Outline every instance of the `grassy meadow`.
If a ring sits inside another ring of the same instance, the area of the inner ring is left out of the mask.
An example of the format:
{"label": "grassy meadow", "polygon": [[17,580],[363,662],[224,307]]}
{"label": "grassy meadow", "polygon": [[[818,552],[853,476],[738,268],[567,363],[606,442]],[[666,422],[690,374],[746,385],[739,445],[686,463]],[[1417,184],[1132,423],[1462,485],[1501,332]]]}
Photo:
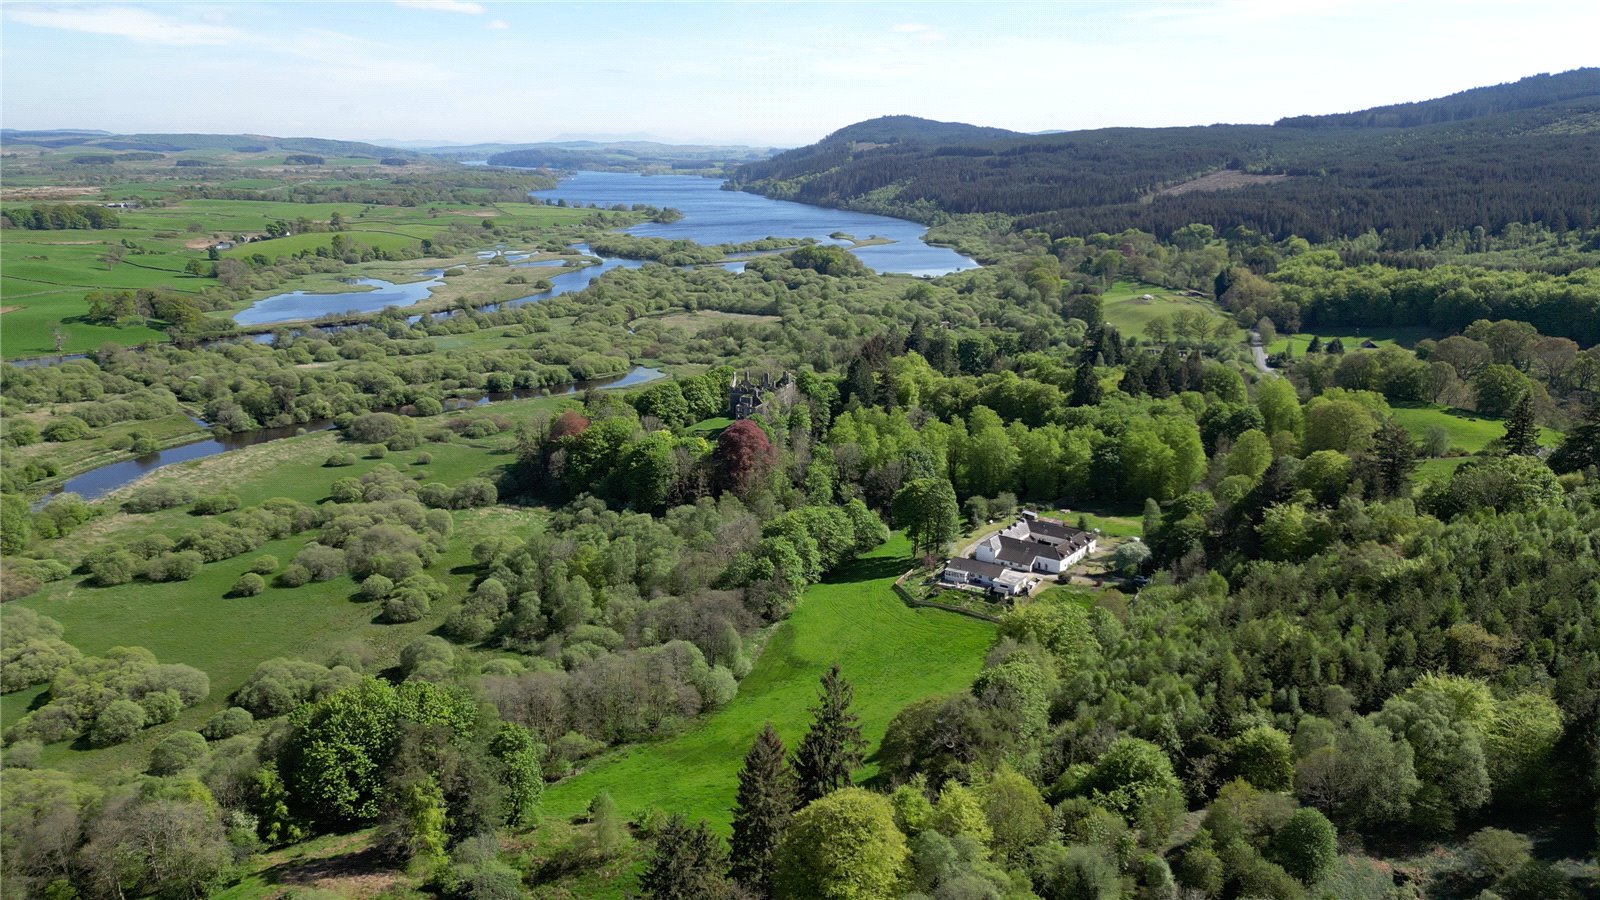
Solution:
{"label": "grassy meadow", "polygon": [[[1243,333],[1222,310],[1209,300],[1186,296],[1182,293],[1156,285],[1121,279],[1101,295],[1103,314],[1107,322],[1115,326],[1125,335],[1147,338],[1146,326],[1154,320],[1171,317],[1175,313],[1185,310],[1198,310],[1214,320],[1226,322],[1242,338]],[[1144,299],[1147,294],[1153,299]]]}
{"label": "grassy meadow", "polygon": [[[1391,405],[1394,418],[1420,442],[1433,427],[1441,427],[1449,434],[1451,449],[1469,453],[1481,452],[1494,440],[1503,436],[1506,427],[1502,418],[1481,415],[1470,411],[1436,404],[1396,402]],[[1561,433],[1549,428],[1541,427],[1541,443],[1545,446],[1555,446],[1561,439]]]}
{"label": "grassy meadow", "polygon": [[[100,203],[137,196],[151,206],[116,210],[120,226],[111,229],[40,231],[6,229],[0,251],[0,357],[14,358],[90,351],[108,342],[130,345],[167,339],[163,330],[139,325],[120,327],[87,323],[85,294],[98,290],[162,289],[195,294],[216,282],[184,271],[196,259],[209,266],[207,248],[217,241],[261,236],[270,221],[326,223],[336,212],[346,221],[344,236],[352,241],[386,251],[402,250],[457,224],[480,226],[489,221],[522,229],[545,229],[567,233],[592,221],[594,211],[517,203],[435,203],[412,207],[343,203],[300,203],[283,200],[224,200],[174,199],[173,192],[184,180],[131,181],[84,188],[73,196],[36,199],[27,192],[51,189],[44,175],[26,172],[9,180],[5,208],[24,208],[35,202]],[[337,276],[310,275],[258,293],[252,300],[295,289],[344,290],[337,278],[372,274],[389,280],[413,278],[422,268],[476,261],[469,257],[357,265]],[[323,231],[239,244],[220,256],[245,261],[259,254],[269,260],[329,246],[336,233]],[[289,185],[282,173],[270,170],[283,160],[257,154],[197,154],[223,165],[263,168],[259,177],[228,178],[217,184],[239,190],[271,191]],[[372,159],[330,160],[327,184],[339,184],[362,176],[342,173],[340,166],[376,164]],[[502,285],[507,275],[496,267],[488,267]],[[549,273],[518,269],[532,279]],[[122,253],[119,261],[107,257],[112,247]],[[461,285],[481,292],[483,284]],[[216,315],[228,317],[243,305]]]}
{"label": "grassy meadow", "polygon": [[[269,577],[267,590],[253,598],[226,597],[233,583],[260,555],[273,555],[283,567],[315,534],[314,530],[275,541],[235,558],[207,564],[189,581],[156,584],[141,580],[113,587],[88,586],[75,577],[45,585],[41,592],[15,603],[61,621],[67,641],[92,656],[117,646],[144,646],[163,663],[186,663],[207,673],[212,683],[209,697],[168,724],[146,729],[129,742],[101,750],[81,750],[66,742],[45,748],[44,765],[77,773],[105,773],[141,767],[150,747],[173,730],[194,729],[220,708],[262,660],[284,656],[323,661],[337,649],[361,646],[379,669],[392,663],[406,644],[438,626],[473,580],[470,547],[493,534],[530,535],[544,522],[542,509],[503,506],[454,511],[455,535],[428,573],[447,587],[450,596],[421,621],[404,625],[378,624],[379,605],[355,599],[356,584],[349,575],[296,588],[278,587]],[[455,484],[469,477],[491,477],[514,457],[510,432],[473,440],[459,438],[369,459],[328,431],[268,443],[159,470],[138,484],[183,483],[204,494],[231,490],[249,507],[278,496],[313,504],[324,500],[334,480],[361,475],[385,464],[421,480]],[[71,538],[78,553],[107,544],[123,544],[153,533],[175,535],[204,526],[210,519],[189,514],[186,506],[138,516],[114,510],[130,491],[126,487],[99,502],[107,512],[76,531]],[[453,415],[526,417],[574,402],[554,397],[509,402]],[[0,703],[0,727],[9,727],[46,690],[41,687],[4,696]],[[356,465],[328,468],[321,464],[335,450],[355,451]],[[417,464],[420,453],[431,454],[430,464]]]}
{"label": "grassy meadow", "polygon": [[1290,348],[1294,357],[1303,356],[1312,339],[1319,338],[1324,346],[1337,337],[1348,352],[1357,350],[1364,341],[1370,340],[1380,347],[1395,345],[1410,349],[1422,340],[1442,337],[1443,333],[1428,326],[1392,326],[1375,329],[1321,328],[1287,335],[1279,334],[1276,340],[1267,345],[1267,351],[1272,354],[1280,353]]}
{"label": "grassy meadow", "polygon": [[939,610],[907,608],[891,590],[892,581],[911,565],[908,542],[898,533],[889,542],[807,590],[790,618],[775,627],[753,670],[741,684],[736,699],[677,736],[621,750],[589,764],[583,772],[548,787],[543,808],[550,818],[568,818],[583,811],[596,794],[608,791],[626,816],[650,807],[682,811],[692,819],[704,818],[726,834],[739,770],[745,752],[765,722],[772,722],[789,748],[795,747],[808,727],[821,673],[836,662],[854,688],[854,709],[872,749],[858,780],[871,778],[878,769],[871,757],[891,718],[907,704],[922,697],[963,690],[970,685],[995,634],[992,624]]}

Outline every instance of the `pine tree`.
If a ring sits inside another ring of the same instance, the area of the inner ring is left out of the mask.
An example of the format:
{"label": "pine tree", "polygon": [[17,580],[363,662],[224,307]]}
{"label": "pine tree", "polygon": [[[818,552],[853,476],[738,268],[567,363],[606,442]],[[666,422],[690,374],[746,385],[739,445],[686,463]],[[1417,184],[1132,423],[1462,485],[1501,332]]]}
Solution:
{"label": "pine tree", "polygon": [[1093,355],[1083,357],[1075,372],[1073,390],[1069,401],[1072,406],[1097,406],[1103,396],[1098,376],[1094,367]]}
{"label": "pine tree", "polygon": [[707,900],[731,896],[730,887],[726,881],[727,857],[719,839],[709,831],[704,820],[691,827],[682,814],[675,813],[668,820],[657,840],[656,849],[649,865],[640,877],[640,886],[644,896],[661,900]]}
{"label": "pine tree", "polygon": [[1313,335],[1313,336],[1306,349],[1307,354],[1320,353],[1323,348],[1322,342],[1320,336]]}
{"label": "pine tree", "polygon": [[1559,473],[1575,472],[1591,466],[1600,466],[1600,401],[1589,407],[1582,424],[1568,431],[1562,443],[1551,455],[1549,462],[1552,469]]}
{"label": "pine tree", "polygon": [[794,775],[787,762],[783,743],[769,721],[755,740],[747,754],[740,775],[732,823],[732,875],[735,880],[759,892],[765,891],[772,873],[773,853],[796,805]]}
{"label": "pine tree", "polygon": [[1407,487],[1411,473],[1416,464],[1417,448],[1408,431],[1391,417],[1375,432],[1373,452],[1378,470],[1380,495],[1386,497],[1400,497]]}
{"label": "pine tree", "polygon": [[795,754],[793,764],[798,784],[798,798],[800,805],[816,800],[835,790],[854,785],[850,773],[863,762],[866,743],[861,734],[858,718],[849,709],[853,696],[852,686],[841,676],[839,667],[836,663],[821,677],[822,690],[814,714],[813,724]]}
{"label": "pine tree", "polygon": [[1531,456],[1537,454],[1539,432],[1535,418],[1531,392],[1524,391],[1514,404],[1505,423],[1505,433],[1502,440],[1507,454]]}

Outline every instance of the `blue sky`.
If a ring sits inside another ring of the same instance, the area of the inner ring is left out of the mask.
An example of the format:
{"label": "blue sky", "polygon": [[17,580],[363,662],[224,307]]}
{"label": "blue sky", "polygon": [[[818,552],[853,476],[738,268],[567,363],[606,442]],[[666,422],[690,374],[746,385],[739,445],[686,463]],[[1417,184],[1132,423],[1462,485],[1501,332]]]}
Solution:
{"label": "blue sky", "polygon": [[900,113],[1031,131],[1124,125],[1147,126],[1271,121],[1285,115],[1340,111],[1431,97],[1532,74],[1600,64],[1600,3],[1365,0],[1197,0],[1193,2],[921,3],[525,3],[490,0],[375,0],[371,2],[171,3],[34,3],[5,0],[0,11],[0,122],[11,128],[85,127],[127,132],[225,132],[453,141],[540,140],[562,135],[647,135],[670,141],[799,145],[863,118]]}

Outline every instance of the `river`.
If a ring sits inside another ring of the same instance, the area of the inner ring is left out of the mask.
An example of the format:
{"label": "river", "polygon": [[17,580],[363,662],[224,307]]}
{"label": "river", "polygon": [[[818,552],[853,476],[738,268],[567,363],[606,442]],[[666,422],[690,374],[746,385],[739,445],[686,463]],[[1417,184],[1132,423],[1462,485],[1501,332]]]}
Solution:
{"label": "river", "polygon": [[585,171],[564,180],[555,188],[533,194],[549,202],[606,207],[637,204],[676,209],[684,216],[673,223],[645,223],[628,228],[625,233],[636,236],[695,241],[701,244],[743,243],[768,238],[812,238],[824,243],[850,244],[830,236],[840,232],[861,240],[879,236],[894,242],[853,248],[852,252],[876,272],[934,276],[978,267],[976,262],[950,249],[926,244],[926,226],[907,220],[778,200],[751,193],[721,189],[719,181],[696,176],[593,172]]}
{"label": "river", "polygon": [[[925,227],[905,220],[770,199],[756,194],[722,190],[718,181],[694,176],[648,176],[625,173],[580,172],[551,190],[534,193],[544,201],[604,207],[639,204],[680,210],[684,217],[672,223],[644,223],[626,230],[635,236],[693,240],[703,244],[742,243],[769,238],[811,238],[824,243],[851,245],[851,241],[831,236],[845,233],[858,240],[881,238],[892,242],[853,247],[851,251],[878,272],[933,276],[976,267],[976,263],[954,251],[924,243]],[[392,306],[409,306],[426,299],[443,280],[440,268],[420,272],[427,280],[400,284],[365,277],[352,282],[372,290],[331,293],[288,292],[260,300],[234,317],[241,325],[311,320],[328,313],[373,312]],[[300,424],[208,438],[94,469],[67,480],[50,495],[70,491],[89,499],[99,498],[160,468],[332,426],[331,421],[319,420]],[[581,290],[613,268],[639,268],[643,261],[595,255],[587,245],[575,244],[572,249],[587,256],[599,256],[599,264],[577,266],[549,277],[550,289],[485,307],[484,311],[530,303]],[[568,385],[566,394],[593,388],[623,388],[662,377],[659,370],[637,367],[624,375]],[[463,406],[534,396],[538,392],[516,392],[460,401]],[[506,255],[516,267],[549,267],[549,262],[519,262],[525,254]],[[723,263],[730,272],[743,272],[745,259]],[[490,259],[502,250],[479,251],[479,259]],[[271,341],[272,335],[257,335],[256,340]],[[41,361],[14,361],[21,366]],[[55,363],[76,355],[49,359]]]}
{"label": "river", "polygon": [[[776,200],[752,193],[723,190],[716,180],[694,176],[648,176],[630,173],[579,172],[553,189],[532,194],[549,203],[564,201],[570,205],[608,207],[640,204],[680,210],[683,218],[671,223],[644,223],[625,229],[629,235],[693,241],[702,244],[745,243],[769,238],[810,239],[850,247],[852,241],[832,236],[839,233],[861,241],[877,238],[888,242],[852,247],[851,251],[875,272],[935,276],[977,267],[976,262],[951,250],[925,243],[926,227],[908,220]],[[352,283],[370,290],[326,293],[288,292],[259,300],[233,317],[239,325],[258,325],[311,320],[330,313],[368,313],[391,307],[410,306],[427,299],[443,281],[440,268],[420,272],[427,280],[399,284],[373,278],[354,279]],[[488,311],[533,302],[580,290],[613,268],[638,268],[643,261],[601,256],[580,243],[573,248],[602,262],[550,276],[551,289],[484,308]],[[534,268],[548,263],[517,263],[525,254],[507,254],[514,266]],[[745,260],[725,262],[728,271],[743,272]],[[491,259],[498,250],[479,251],[479,259]]]}
{"label": "river", "polygon": [[[331,429],[334,423],[329,419],[315,419],[293,425],[267,428],[202,439],[90,470],[70,478],[60,486],[48,492],[40,504],[61,493],[75,493],[87,500],[98,499],[157,470],[175,464],[208,457],[302,434]],[[446,402],[447,409],[458,409],[518,399],[526,399],[546,394],[569,395],[592,389],[614,389],[630,387],[661,378],[666,373],[654,368],[636,366],[625,374],[575,382],[549,388],[485,394],[476,398],[458,398]]]}

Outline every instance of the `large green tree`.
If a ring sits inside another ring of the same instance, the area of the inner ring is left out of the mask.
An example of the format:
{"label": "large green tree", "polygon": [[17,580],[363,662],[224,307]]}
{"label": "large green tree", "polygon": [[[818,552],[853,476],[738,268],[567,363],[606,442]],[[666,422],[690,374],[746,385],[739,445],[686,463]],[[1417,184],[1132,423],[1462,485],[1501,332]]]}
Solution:
{"label": "large green tree", "polygon": [[1577,471],[1593,466],[1600,466],[1600,402],[1595,402],[1587,411],[1582,423],[1568,431],[1562,443],[1551,455],[1549,464],[1555,471],[1564,473]]}
{"label": "large green tree", "polygon": [[895,494],[891,503],[891,511],[896,525],[905,529],[912,543],[914,553],[920,556],[936,554],[959,533],[959,510],[954,491],[948,480],[941,478],[922,478],[908,482]]}
{"label": "large green tree", "polygon": [[730,887],[726,879],[727,855],[719,838],[712,834],[703,819],[691,827],[682,814],[673,814],[662,829],[657,839],[655,851],[647,868],[640,876],[640,887],[644,896],[658,900],[714,900],[730,896]]}
{"label": "large green tree", "polygon": [[1532,396],[1531,392],[1524,392],[1513,405],[1505,423],[1505,433],[1502,440],[1506,453],[1515,455],[1532,456],[1536,454],[1539,448],[1539,427],[1536,420]]}
{"label": "large green tree", "polygon": [[852,771],[863,763],[866,743],[862,736],[858,718],[850,709],[853,697],[853,688],[835,663],[821,678],[821,691],[817,704],[813,709],[813,724],[796,751],[793,762],[800,801],[810,802],[837,790],[852,786]]}
{"label": "large green tree", "polygon": [[739,777],[732,823],[732,875],[738,881],[755,890],[766,890],[772,874],[773,855],[796,805],[794,774],[788,765],[782,741],[769,721],[758,735],[746,755]]}
{"label": "large green tree", "polygon": [[894,822],[892,806],[886,797],[858,788],[844,788],[810,804],[797,813],[779,846],[772,893],[780,900],[874,900],[894,896],[909,854],[906,839]]}

